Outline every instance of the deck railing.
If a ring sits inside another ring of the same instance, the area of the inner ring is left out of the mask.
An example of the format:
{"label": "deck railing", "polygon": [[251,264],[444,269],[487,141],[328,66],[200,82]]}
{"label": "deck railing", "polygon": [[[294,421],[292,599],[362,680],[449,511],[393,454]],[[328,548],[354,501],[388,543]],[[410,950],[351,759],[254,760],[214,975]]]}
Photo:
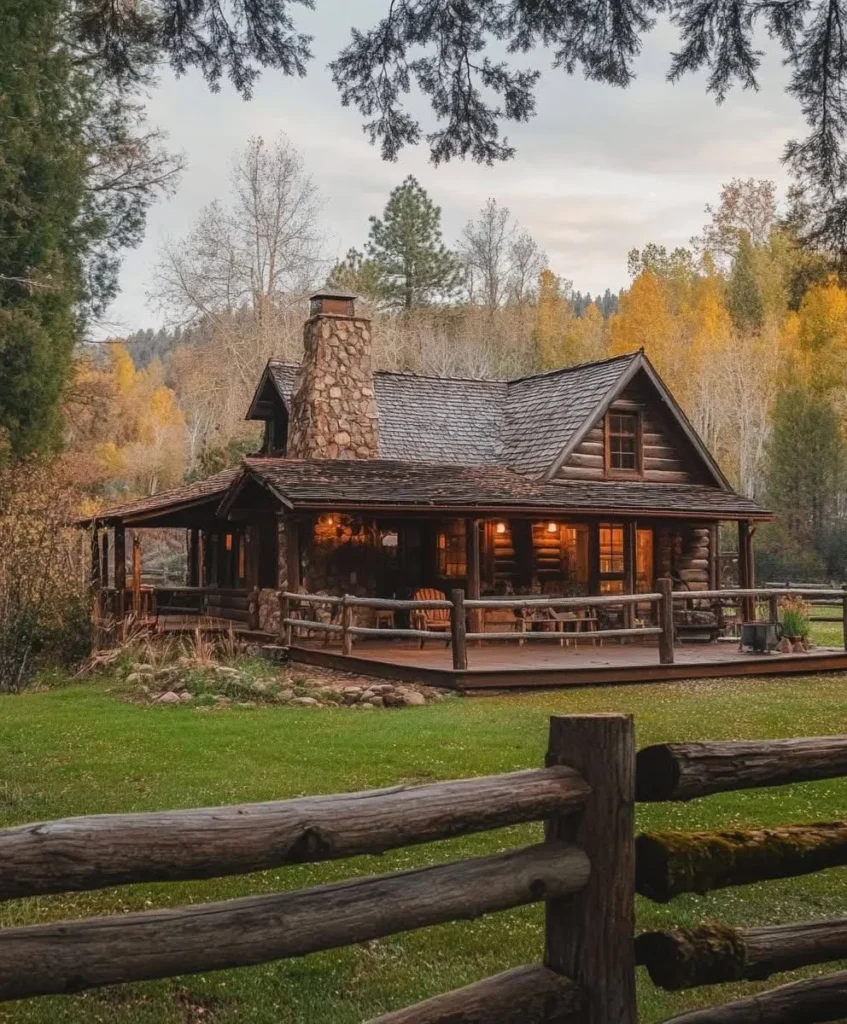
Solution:
{"label": "deck railing", "polygon": [[[526,965],[378,1019],[378,1024],[427,1024],[448,1020],[493,1024],[636,1024],[635,967],[644,964],[655,984],[669,990],[766,978],[774,973],[847,959],[847,918],[745,928],[718,924],[634,934],[634,893],[659,902],[748,883],[797,877],[847,864],[847,822],[701,832],[634,833],[635,802],[686,801],[718,793],[847,776],[847,736],[794,739],[663,744],[635,751],[633,718],[626,714],[552,717],[545,767],[509,774],[349,794],[213,808],[79,817],[0,830],[0,900],[91,890],[126,884],[204,879],[383,852],[528,822],[545,821],[544,842],[505,852],[309,888],[184,907],[0,929],[0,1001],[270,962],[540,902],[546,905],[544,964]],[[791,983],[723,1006],[684,1014],[665,1024],[748,1024],[833,1021],[847,1016],[847,970]],[[504,936],[501,953],[506,961],[511,947]]]}
{"label": "deck railing", "polygon": [[[694,603],[733,604],[744,609],[746,620],[756,620],[756,600],[767,601],[769,621],[779,621],[779,600],[788,595],[813,600],[827,595],[832,603],[833,592],[815,588],[775,588],[675,591],[670,578],[657,579],[657,591],[648,593],[568,597],[517,596],[468,599],[460,588],[452,591],[449,600],[401,600],[350,596],[330,596],[284,592],[280,595],[282,644],[290,646],[299,630],[315,631],[326,637],[339,636],[343,655],[352,655],[356,639],[413,639],[421,642],[450,642],[454,671],[468,669],[468,646],[490,641],[535,642],[617,639],[624,640],[656,638],[660,664],[674,664],[676,642],[675,609]],[[355,625],[354,610],[358,608],[411,613],[413,623],[426,611],[437,610],[447,613],[440,628],[401,628],[391,625],[376,627]],[[603,608],[622,609],[625,617],[636,618],[635,609],[641,609],[650,605],[652,624],[597,628],[584,632],[573,631],[588,620],[579,618],[579,613]],[[506,610],[515,611],[515,630],[485,630],[478,627],[489,611]],[[308,608],[329,607],[335,612],[327,622],[311,617],[298,617],[297,605]],[[842,617],[823,620],[842,623],[844,649],[847,650],[847,588],[839,593]],[[542,620],[529,617],[534,613],[547,612],[550,616]],[[559,618],[565,612],[575,613],[572,619]],[[525,627],[543,623],[543,631]]]}

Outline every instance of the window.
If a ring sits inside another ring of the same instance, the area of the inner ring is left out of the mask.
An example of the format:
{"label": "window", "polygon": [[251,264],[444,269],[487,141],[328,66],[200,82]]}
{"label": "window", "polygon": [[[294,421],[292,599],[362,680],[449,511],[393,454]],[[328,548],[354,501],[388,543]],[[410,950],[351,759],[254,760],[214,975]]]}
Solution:
{"label": "window", "polygon": [[650,593],[653,588],[654,562],[653,535],[652,529],[636,529],[636,593]]}
{"label": "window", "polygon": [[624,561],[624,529],[622,525],[614,524],[601,524],[599,530],[599,549],[600,563],[599,568],[601,576],[616,575],[623,575],[625,570]]}
{"label": "window", "polygon": [[446,578],[452,578],[463,577],[467,575],[467,545],[465,525],[465,520],[455,520],[442,526],[437,535],[437,565],[439,575]]}
{"label": "window", "polygon": [[637,413],[625,413],[609,412],[606,421],[606,465],[607,471],[630,474],[637,474],[641,471],[640,418]]}

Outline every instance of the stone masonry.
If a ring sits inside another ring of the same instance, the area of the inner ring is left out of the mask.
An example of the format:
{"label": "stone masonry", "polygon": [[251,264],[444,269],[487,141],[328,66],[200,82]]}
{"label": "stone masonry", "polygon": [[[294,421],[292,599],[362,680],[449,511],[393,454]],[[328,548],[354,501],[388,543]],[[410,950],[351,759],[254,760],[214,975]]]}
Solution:
{"label": "stone masonry", "polygon": [[378,411],[375,398],[372,361],[371,324],[367,319],[321,313],[309,319],[304,327],[304,356],[295,381],[291,408],[287,458],[350,459],[378,458]]}

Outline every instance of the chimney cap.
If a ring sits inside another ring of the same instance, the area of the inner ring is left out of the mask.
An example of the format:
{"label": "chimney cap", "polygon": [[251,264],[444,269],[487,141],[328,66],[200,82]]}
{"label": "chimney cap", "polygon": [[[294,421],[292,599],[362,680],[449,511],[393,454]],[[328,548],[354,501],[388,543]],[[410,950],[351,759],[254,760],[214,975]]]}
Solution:
{"label": "chimney cap", "polygon": [[357,296],[351,293],[324,289],[315,293],[310,298],[310,316],[328,315],[352,318],[355,317],[355,301]]}
{"label": "chimney cap", "polygon": [[311,302],[317,299],[328,298],[354,300],[358,299],[358,294],[344,291],[328,289],[325,289],[314,292],[310,297]]}

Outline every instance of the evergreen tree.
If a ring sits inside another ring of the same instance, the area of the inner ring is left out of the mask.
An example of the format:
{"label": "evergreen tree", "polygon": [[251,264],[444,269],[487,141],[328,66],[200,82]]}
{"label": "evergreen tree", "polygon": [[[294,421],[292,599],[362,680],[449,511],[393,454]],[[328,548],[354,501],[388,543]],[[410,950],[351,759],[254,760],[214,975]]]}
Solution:
{"label": "evergreen tree", "polygon": [[755,252],[748,233],[742,232],[739,241],[737,253],[733,265],[729,284],[728,307],[734,323],[739,330],[758,333],[762,326],[764,314],[764,303],[760,287],[757,279],[755,261]]}
{"label": "evergreen tree", "polygon": [[85,222],[86,153],[83,132],[88,100],[84,83],[61,39],[63,8],[62,0],[9,0],[0,9],[0,281],[0,428],[8,433],[13,454],[23,455],[58,443],[57,407],[79,329],[75,306],[84,291],[83,257],[96,226]]}
{"label": "evergreen tree", "polygon": [[766,473],[768,498],[790,540],[801,547],[813,547],[821,553],[837,511],[837,502],[844,465],[845,449],[837,414],[829,401],[797,385],[785,390],[778,396],[774,407],[771,438],[768,444]]}
{"label": "evergreen tree", "polygon": [[379,292],[386,305],[407,310],[453,296],[461,283],[461,270],[458,260],[443,244],[440,224],[441,212],[414,177],[410,175],[402,185],[392,191],[382,218],[372,217],[367,252],[379,276]]}
{"label": "evergreen tree", "polygon": [[332,289],[351,292],[367,301],[378,302],[381,292],[381,275],[376,263],[354,248],[350,248],[344,259],[334,266],[327,279],[327,286]]}

